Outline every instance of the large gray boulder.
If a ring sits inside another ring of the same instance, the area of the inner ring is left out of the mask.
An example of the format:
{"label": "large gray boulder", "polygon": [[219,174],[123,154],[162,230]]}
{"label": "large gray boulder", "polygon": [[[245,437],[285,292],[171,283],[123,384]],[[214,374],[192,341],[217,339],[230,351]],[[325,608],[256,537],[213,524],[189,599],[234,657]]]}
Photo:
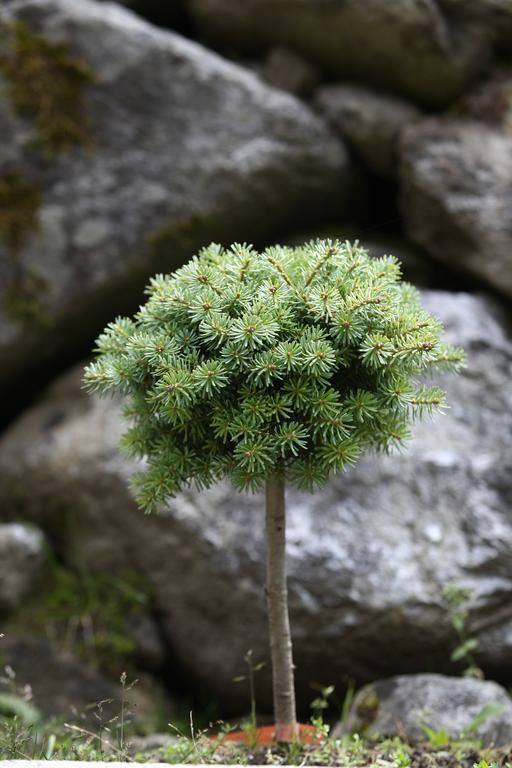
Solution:
{"label": "large gray boulder", "polygon": [[405,130],[402,145],[402,205],[407,229],[411,238],[428,251],[432,257],[479,278],[512,297],[512,234],[510,213],[512,209],[512,136],[472,121],[450,122],[430,119]]}
{"label": "large gray boulder", "polygon": [[447,16],[435,0],[329,0],[303,0],[299,3],[294,0],[244,0],[188,0],[188,6],[201,34],[214,42],[247,52],[278,44],[297,50],[333,75],[345,80],[352,78],[400,92],[422,103],[436,106],[448,103],[461,92],[469,81],[485,64],[488,46],[487,33],[473,18]]}
{"label": "large gray boulder", "polygon": [[0,524],[0,614],[10,612],[20,607],[39,587],[46,560],[44,536],[37,528],[19,523]]}
{"label": "large gray boulder", "polygon": [[[448,376],[444,381],[452,408],[445,415],[415,426],[413,440],[404,454],[368,458],[312,496],[289,489],[288,557],[291,610],[299,695],[302,703],[311,701],[310,682],[339,684],[346,675],[363,682],[391,674],[450,669],[449,655],[456,641],[442,596],[442,586],[454,582],[473,591],[468,632],[479,637],[478,661],[488,672],[512,674],[512,629],[510,609],[512,590],[511,444],[512,426],[512,346],[491,303],[466,294],[425,292],[424,303],[446,323],[448,340],[466,347],[469,367],[459,376]],[[6,433],[0,445],[0,517],[15,505],[20,514],[42,525],[63,559],[73,566],[97,570],[135,569],[150,583],[161,630],[184,674],[233,708],[247,709],[246,690],[232,679],[244,671],[243,655],[252,648],[256,660],[268,658],[264,584],[263,498],[238,494],[222,483],[205,492],[184,491],[159,515],[144,517],[134,507],[125,482],[135,466],[120,457],[116,446],[123,428],[117,402],[89,397],[80,389],[81,369],[77,368],[65,376]],[[268,667],[258,674],[258,691],[268,691]]]}
{"label": "large gray boulder", "polygon": [[[500,745],[509,744],[512,730],[512,700],[503,687],[493,682],[474,679],[449,677],[437,674],[422,674],[418,675],[404,675],[376,681],[358,691],[350,711],[347,726],[351,730],[384,736],[399,736],[412,743],[426,741],[425,726],[436,732],[443,731],[451,738],[456,739],[463,737],[481,739],[485,745]],[[474,719],[483,714],[484,708],[488,714],[479,725]]]}
{"label": "large gray boulder", "polygon": [[[261,240],[293,217],[313,217],[327,205],[340,206],[349,167],[345,151],[320,120],[292,96],[267,87],[258,77],[174,33],[157,29],[117,4],[78,0],[16,0],[0,8],[0,23],[18,20],[49,41],[68,41],[71,56],[87,61],[95,81],[82,87],[83,113],[73,101],[72,128],[86,144],[49,156],[47,144],[33,146],[36,138],[48,140],[48,114],[41,108],[38,119],[19,115],[14,106],[25,93],[24,72],[31,68],[16,65],[7,82],[0,76],[0,365],[2,370],[0,388],[19,379],[26,382],[45,356],[75,349],[89,339],[115,314],[138,306],[146,279],[157,270],[168,270],[192,255],[195,249],[213,240]],[[33,83],[29,93],[53,86],[47,79]],[[67,121],[70,116],[65,113],[50,118]],[[5,44],[4,55],[13,57],[10,45]]]}
{"label": "large gray boulder", "polygon": [[325,86],[319,90],[315,100],[315,105],[331,125],[334,131],[351,145],[367,167],[374,172],[389,177],[396,177],[398,170],[398,146],[400,136],[405,127],[417,121],[420,113],[416,107],[404,99],[388,94],[383,94],[361,86],[345,84],[334,84]]}

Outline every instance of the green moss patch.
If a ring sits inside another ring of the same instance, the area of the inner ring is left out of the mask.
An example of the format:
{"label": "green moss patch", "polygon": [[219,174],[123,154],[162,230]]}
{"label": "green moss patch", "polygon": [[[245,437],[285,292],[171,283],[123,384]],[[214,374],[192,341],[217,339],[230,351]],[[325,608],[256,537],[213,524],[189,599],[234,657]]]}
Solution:
{"label": "green moss patch", "polygon": [[50,588],[46,595],[28,604],[17,614],[15,627],[10,628],[11,634],[20,631],[44,634],[49,631],[51,636],[59,638],[64,650],[70,650],[79,657],[98,666],[107,673],[118,674],[119,667],[128,668],[133,664],[136,649],[133,640],[127,636],[125,627],[128,618],[141,612],[148,603],[147,590],[140,577],[133,573],[125,573],[117,575],[76,572],[53,562],[50,575]]}
{"label": "green moss patch", "polygon": [[22,22],[0,23],[0,31],[3,41],[0,51],[0,72],[7,81],[7,94],[16,112],[30,118],[34,123],[38,144],[51,156],[55,156],[75,146],[89,144],[89,121],[84,109],[83,96],[84,87],[95,82],[95,76],[85,59],[71,54],[67,42],[52,42],[37,34]]}
{"label": "green moss patch", "polygon": [[48,328],[51,323],[43,298],[47,290],[47,284],[43,277],[33,271],[31,271],[19,277],[8,286],[5,295],[5,308],[7,316],[12,320],[40,328]]}
{"label": "green moss patch", "polygon": [[0,241],[4,243],[11,254],[16,255],[20,250],[27,236],[38,228],[38,213],[41,202],[41,192],[38,185],[25,177],[19,172],[15,170],[10,170],[0,175]]}

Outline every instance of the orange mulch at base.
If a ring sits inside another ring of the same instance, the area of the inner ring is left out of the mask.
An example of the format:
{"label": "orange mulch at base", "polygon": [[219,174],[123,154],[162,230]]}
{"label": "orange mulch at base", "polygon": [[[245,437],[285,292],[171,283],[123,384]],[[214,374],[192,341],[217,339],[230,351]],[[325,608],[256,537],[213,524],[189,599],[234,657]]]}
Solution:
{"label": "orange mulch at base", "polygon": [[279,726],[278,738],[276,738],[276,725],[271,725],[258,727],[255,733],[243,731],[236,731],[225,734],[223,737],[223,742],[236,742],[246,744],[253,746],[265,746],[274,744],[278,742],[296,742],[306,745],[318,745],[321,741],[321,737],[316,726],[305,724],[297,724],[296,729],[292,726]]}

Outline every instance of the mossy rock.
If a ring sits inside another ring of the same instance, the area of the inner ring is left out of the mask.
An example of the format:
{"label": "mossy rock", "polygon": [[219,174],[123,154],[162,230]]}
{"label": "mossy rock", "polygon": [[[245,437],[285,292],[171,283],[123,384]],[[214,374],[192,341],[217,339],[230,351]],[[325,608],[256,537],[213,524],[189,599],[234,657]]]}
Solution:
{"label": "mossy rock", "polygon": [[41,204],[41,190],[38,182],[28,179],[19,170],[8,170],[0,174],[0,239],[6,246],[10,254],[16,256],[21,249],[26,238],[38,228],[38,211]]}
{"label": "mossy rock", "polygon": [[83,88],[95,82],[95,75],[85,59],[71,54],[67,41],[53,42],[41,35],[35,33],[31,27],[21,21],[0,22],[0,32],[4,37],[3,49],[0,54],[0,72],[7,81],[7,94],[15,111],[34,122],[37,144],[51,157],[78,145],[86,146],[90,144],[90,125],[83,101]]}

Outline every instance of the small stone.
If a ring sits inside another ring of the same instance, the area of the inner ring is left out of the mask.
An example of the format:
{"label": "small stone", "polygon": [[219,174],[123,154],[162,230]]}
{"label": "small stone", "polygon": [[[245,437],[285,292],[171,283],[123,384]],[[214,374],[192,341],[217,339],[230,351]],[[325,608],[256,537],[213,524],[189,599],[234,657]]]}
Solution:
{"label": "small stone", "polygon": [[[399,675],[374,682],[360,690],[354,698],[346,726],[347,730],[359,732],[365,728],[368,735],[375,734],[386,737],[399,736],[412,743],[426,741],[427,737],[424,727],[428,727],[434,731],[445,731],[451,739],[459,739],[465,736],[475,739],[481,739],[485,746],[509,744],[512,730],[512,700],[504,689],[495,682],[433,674]],[[470,729],[474,720],[485,707],[501,708],[485,719],[478,728]],[[339,736],[341,729],[337,728],[332,735]]]}
{"label": "small stone", "polygon": [[46,558],[45,553],[44,536],[36,527],[19,523],[0,524],[0,613],[10,612],[23,606],[23,602],[37,589],[43,572]]}

